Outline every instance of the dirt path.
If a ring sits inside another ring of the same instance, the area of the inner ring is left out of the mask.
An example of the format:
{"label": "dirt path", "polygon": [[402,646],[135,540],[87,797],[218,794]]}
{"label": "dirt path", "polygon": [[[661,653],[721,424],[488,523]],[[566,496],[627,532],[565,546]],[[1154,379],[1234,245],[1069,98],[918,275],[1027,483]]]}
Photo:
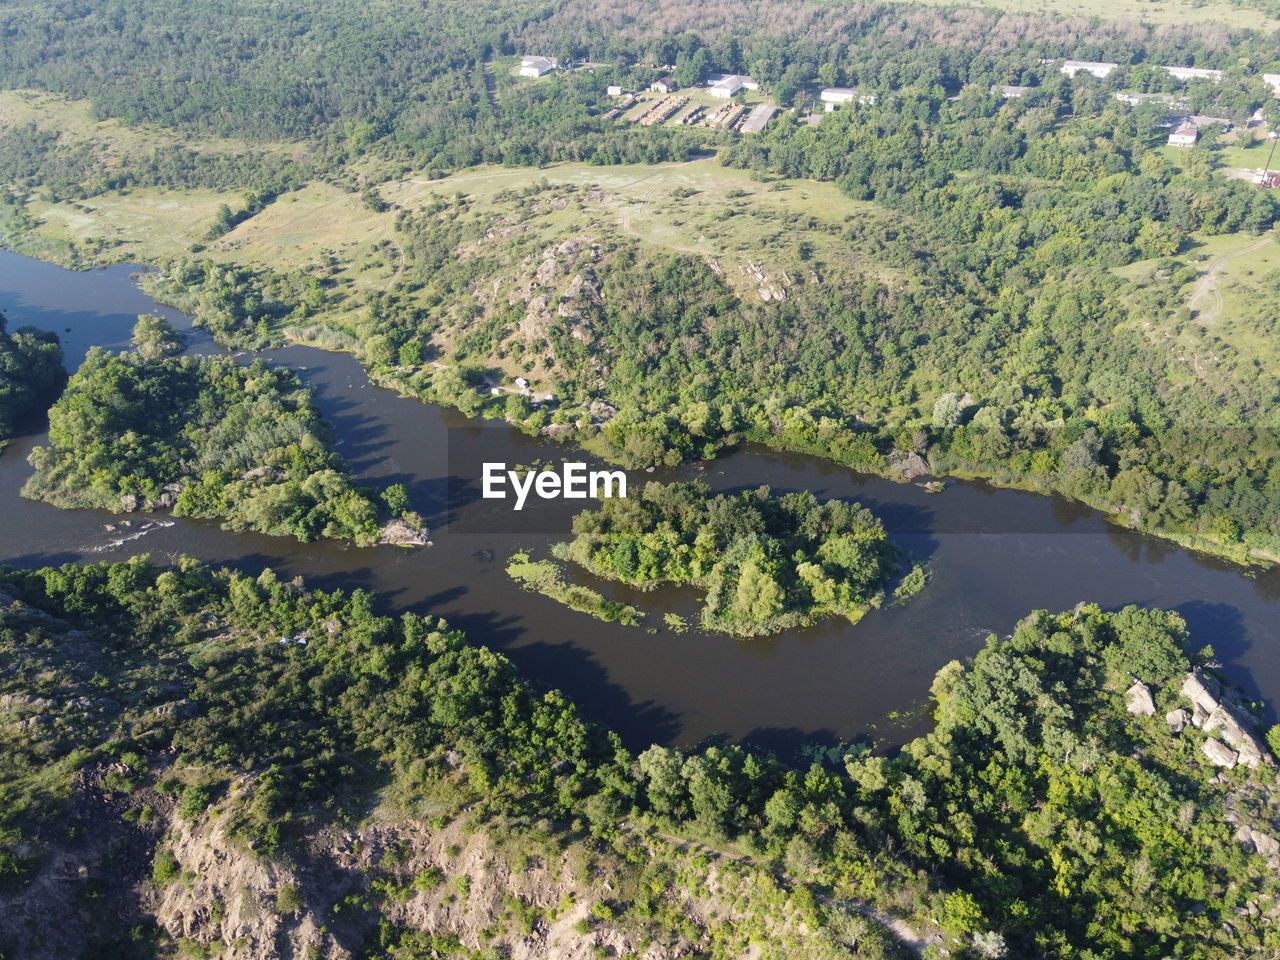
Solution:
{"label": "dirt path", "polygon": [[493,68],[492,55],[483,62],[483,72],[486,91],[490,102],[497,116],[501,116],[501,109],[497,93],[496,83],[496,79]]}
{"label": "dirt path", "polygon": [[1210,263],[1188,301],[1188,309],[1197,310],[1196,304],[1208,297],[1208,308],[1198,312],[1197,319],[1206,324],[1215,322],[1220,316],[1224,308],[1224,301],[1217,284],[1217,275],[1222,266],[1232,259],[1254,251],[1273,241],[1273,236],[1269,234],[1246,247],[1220,256]]}
{"label": "dirt path", "polygon": [[[893,934],[903,947],[918,957],[922,957],[930,942],[905,921],[861,901],[846,901],[820,897],[820,902],[857,913],[883,926]],[[933,942],[942,942],[939,938]]]}

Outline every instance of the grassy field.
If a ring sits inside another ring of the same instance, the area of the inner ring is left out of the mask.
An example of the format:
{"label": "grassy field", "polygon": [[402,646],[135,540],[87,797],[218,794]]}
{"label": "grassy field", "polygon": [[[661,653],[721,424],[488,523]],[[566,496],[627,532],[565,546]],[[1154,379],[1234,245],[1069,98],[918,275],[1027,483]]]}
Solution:
{"label": "grassy field", "polygon": [[359,197],[329,184],[313,183],[282,197],[207,248],[206,254],[219,259],[282,270],[302,269],[335,276],[361,290],[386,289],[401,270],[401,258],[394,232],[394,213],[377,213],[361,203]]}
{"label": "grassy field", "polygon": [[931,5],[948,6],[957,5],[979,9],[998,10],[1021,14],[1056,15],[1067,17],[1095,17],[1108,20],[1136,20],[1160,24],[1221,23],[1231,27],[1273,30],[1280,24],[1280,20],[1246,3],[1237,3],[1230,0],[964,0],[959,5],[950,0],[917,0]]}
{"label": "grassy field", "polygon": [[212,223],[218,207],[225,202],[234,209],[244,206],[241,198],[210,190],[187,190],[132,189],[81,201],[53,203],[37,199],[28,203],[27,212],[41,222],[40,232],[50,238],[74,244],[84,256],[120,260],[148,261],[181,253],[202,239]]}
{"label": "grassy field", "polygon": [[1176,341],[1190,376],[1209,377],[1222,368],[1253,366],[1270,376],[1280,377],[1280,337],[1273,305],[1280,294],[1280,245],[1274,232],[1265,235],[1239,234],[1191,238],[1169,269],[1165,261],[1143,261],[1118,270],[1117,274],[1132,282],[1136,296],[1155,291],[1168,296],[1165,311],[1135,310],[1135,323],[1141,325],[1152,339]]}
{"label": "grassy field", "polygon": [[479,169],[433,182],[412,178],[385,185],[381,192],[390,201],[413,209],[435,197],[448,198],[460,193],[474,200],[479,210],[502,212],[501,192],[522,189],[542,181],[563,189],[563,195],[523,229],[539,232],[547,243],[575,234],[626,235],[663,248],[702,256],[742,293],[760,286],[753,263],[772,281],[787,283],[782,274],[854,269],[871,270],[884,279],[895,279],[894,271],[873,263],[840,233],[852,219],[896,219],[876,204],[851,200],[831,184],[801,181],[760,182],[744,171],[722,167],[712,156],[686,163],[611,167],[567,164],[535,170]]}
{"label": "grassy field", "polygon": [[[29,90],[0,90],[0,129],[32,123],[42,130],[57,133],[68,140],[92,142],[98,149],[105,168],[109,168],[115,159],[149,153],[158,148],[180,145],[201,153],[244,153],[251,149],[247,143],[232,139],[189,136],[158,127],[130,126],[116,120],[97,120],[88,101],[70,100],[56,94]],[[292,154],[304,149],[297,144],[283,143],[256,143],[251,147],[258,152]]]}

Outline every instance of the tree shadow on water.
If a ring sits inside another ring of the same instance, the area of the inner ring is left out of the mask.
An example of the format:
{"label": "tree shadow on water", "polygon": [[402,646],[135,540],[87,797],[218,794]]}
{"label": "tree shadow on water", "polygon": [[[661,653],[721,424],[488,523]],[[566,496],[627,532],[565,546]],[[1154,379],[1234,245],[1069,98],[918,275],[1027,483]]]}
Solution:
{"label": "tree shadow on water", "polygon": [[566,639],[563,643],[540,641],[521,643],[526,631],[522,617],[490,613],[477,614],[454,613],[443,615],[451,627],[463,630],[471,642],[488,646],[506,655],[537,688],[560,690],[590,719],[617,733],[629,749],[641,750],[654,743],[668,745],[676,742],[683,727],[680,716],[655,700],[636,701],[626,689],[610,679],[608,672],[591,652]]}
{"label": "tree shadow on water", "polygon": [[1229,604],[1196,600],[1183,603],[1171,608],[1187,622],[1192,654],[1206,644],[1212,645],[1216,659],[1224,665],[1225,671],[1248,699],[1266,702],[1261,719],[1269,726],[1277,721],[1276,705],[1265,699],[1252,672],[1241,665],[1244,656],[1253,644],[1245,626],[1243,615],[1237,607]]}

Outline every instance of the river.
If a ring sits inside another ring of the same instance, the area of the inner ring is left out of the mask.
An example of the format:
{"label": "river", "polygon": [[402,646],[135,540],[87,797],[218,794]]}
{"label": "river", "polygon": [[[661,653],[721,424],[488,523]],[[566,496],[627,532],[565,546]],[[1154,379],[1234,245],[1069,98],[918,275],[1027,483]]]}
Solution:
{"label": "river", "polygon": [[[221,530],[216,523],[133,514],[130,529],[106,530],[122,518],[97,511],[64,511],[19,497],[39,434],[18,438],[0,456],[0,563],[28,567],[71,561],[88,562],[145,553],[161,559],[182,554],[254,572],[270,565],[285,579],[299,574],[316,587],[363,587],[375,592],[383,609],[438,615],[474,640],[505,652],[539,685],[557,687],[635,748],[654,742],[687,745],[713,738],[752,742],[791,760],[800,744],[869,737],[891,747],[927,729],[928,686],[939,666],[978,651],[989,633],[1005,634],[1032,609],[1064,610],[1086,600],[1111,608],[1133,603],[1177,609],[1192,628],[1194,647],[1212,643],[1226,670],[1250,696],[1274,702],[1280,694],[1280,571],[1254,573],[1109,524],[1099,514],[1064,500],[970,483],[949,483],[941,494],[858,474],[811,457],[744,448],[715,462],[632,480],[702,477],[717,490],[769,485],[778,491],[807,488],[821,497],[855,497],[880,513],[895,542],[932,568],[927,590],[905,607],[870,612],[857,626],[835,620],[770,638],[746,641],[694,630],[681,634],[605,624],[517,588],[504,573],[505,560],[517,548],[541,551],[566,533],[573,506],[558,503],[513,523],[505,505],[474,499],[479,461],[558,462],[568,453],[550,441],[533,440],[502,424],[485,423],[372,386],[354,358],[294,345],[269,354],[274,361],[295,367],[315,390],[318,407],[334,426],[342,452],[362,481],[378,488],[401,481],[432,528],[433,546],[411,550],[296,541]],[[0,251],[0,306],[13,330],[27,323],[59,333],[72,369],[92,345],[123,348],[138,312],[158,313],[187,329],[188,319],[149,300],[126,265],[79,273]],[[694,619],[698,597],[686,589],[636,596],[613,585],[592,585],[650,610],[648,623],[661,627],[664,611]],[[217,350],[197,333],[190,350]]]}

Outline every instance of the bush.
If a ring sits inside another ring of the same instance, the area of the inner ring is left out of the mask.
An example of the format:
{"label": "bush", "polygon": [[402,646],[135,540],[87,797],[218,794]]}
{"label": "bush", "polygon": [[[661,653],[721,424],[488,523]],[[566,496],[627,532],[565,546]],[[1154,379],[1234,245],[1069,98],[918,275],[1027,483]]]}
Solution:
{"label": "bush", "polygon": [[294,916],[302,911],[304,904],[298,885],[288,885],[278,890],[275,901],[275,912],[282,917]]}

